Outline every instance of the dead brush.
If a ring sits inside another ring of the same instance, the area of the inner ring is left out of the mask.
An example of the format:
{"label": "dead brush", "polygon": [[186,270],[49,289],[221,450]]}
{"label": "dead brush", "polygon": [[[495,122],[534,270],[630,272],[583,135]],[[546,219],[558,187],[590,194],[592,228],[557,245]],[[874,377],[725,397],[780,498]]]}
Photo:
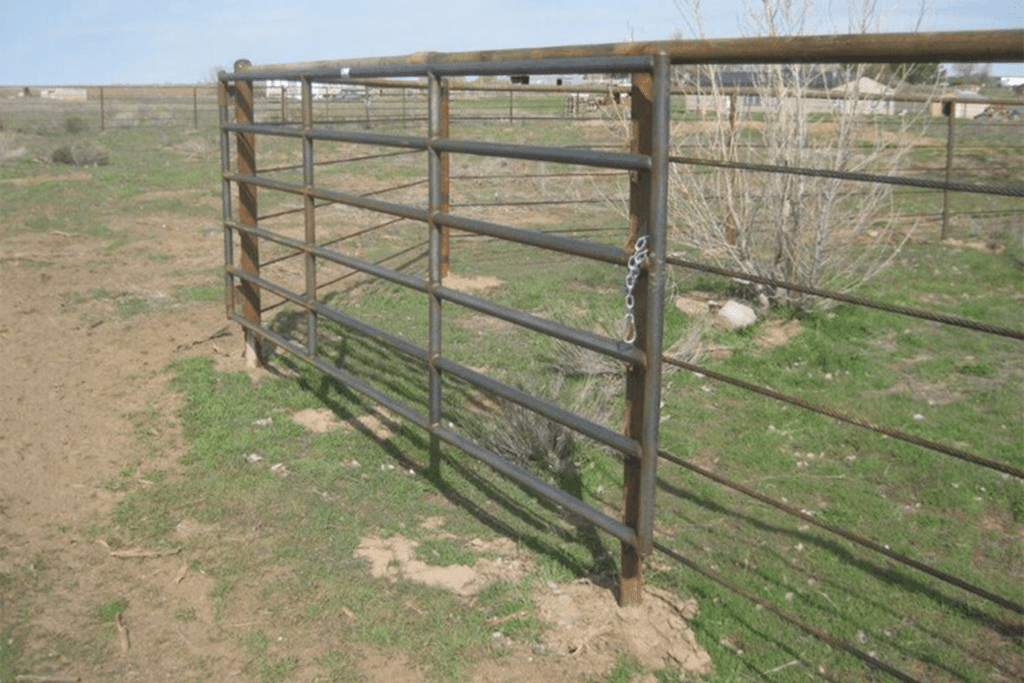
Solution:
{"label": "dead brush", "polygon": [[[574,431],[510,400],[496,397],[487,401],[494,408],[476,416],[468,427],[473,436],[485,447],[522,466],[548,473],[557,477],[570,474],[577,468],[578,436]],[[621,393],[621,384],[616,380],[592,379],[569,386],[565,374],[538,368],[538,371],[520,377],[512,383],[523,391],[551,403],[562,406],[593,421],[606,424],[615,412],[615,396]]]}

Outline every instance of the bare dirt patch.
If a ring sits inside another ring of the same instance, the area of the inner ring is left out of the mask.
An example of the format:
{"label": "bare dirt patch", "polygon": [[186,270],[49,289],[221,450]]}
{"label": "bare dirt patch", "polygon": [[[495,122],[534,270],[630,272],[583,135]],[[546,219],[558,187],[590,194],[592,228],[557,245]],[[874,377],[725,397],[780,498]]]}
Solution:
{"label": "bare dirt patch", "polygon": [[[536,591],[533,598],[540,617],[546,625],[541,638],[541,649],[547,662],[557,667],[570,661],[589,672],[607,672],[621,654],[627,654],[651,671],[676,666],[686,673],[706,673],[711,667],[710,657],[698,644],[686,621],[697,613],[697,603],[650,586],[645,587],[643,604],[625,609],[618,607],[610,583],[586,578],[565,585],[548,582]],[[360,543],[354,554],[369,560],[371,576],[393,580],[402,579],[447,589],[468,600],[495,579],[516,583],[524,577],[528,568],[525,559],[519,556],[514,543],[506,538],[488,542],[473,538],[468,544],[470,549],[492,557],[477,557],[473,566],[457,564],[444,566],[433,565],[416,558],[417,541],[399,535],[388,538],[366,537]],[[525,661],[528,670],[534,661],[529,649],[504,637],[496,623],[491,646]],[[444,521],[432,518],[420,526],[436,531]],[[528,676],[516,680],[540,680]],[[499,680],[495,678],[480,678],[474,680]]]}
{"label": "bare dirt patch", "polygon": [[513,582],[520,580],[526,574],[527,564],[524,558],[520,557],[513,542],[507,539],[500,539],[490,542],[474,539],[468,545],[475,551],[497,555],[493,559],[486,557],[478,557],[473,566],[457,564],[443,566],[433,565],[416,558],[417,542],[399,535],[385,539],[370,537],[364,538],[356,549],[355,555],[369,560],[371,575],[376,578],[386,578],[391,580],[406,579],[417,583],[444,588],[464,597],[473,596],[489,583],[501,579]]}
{"label": "bare dirt patch", "polygon": [[710,656],[699,647],[693,633],[687,626],[687,620],[697,613],[697,603],[693,600],[684,600],[668,592],[649,586],[645,587],[643,604],[621,610],[610,597],[608,586],[599,585],[588,579],[581,579],[567,585],[550,584],[536,598],[541,617],[551,626],[544,634],[544,641],[550,650],[556,653],[574,656],[617,654],[623,650],[649,669],[656,670],[671,666],[693,673],[704,673],[710,669]]}
{"label": "bare dirt patch", "polygon": [[497,288],[503,284],[501,280],[492,276],[485,276],[467,277],[450,274],[444,278],[444,284],[450,288],[469,291],[484,291]]}
{"label": "bare dirt patch", "polygon": [[342,430],[349,432],[358,430],[371,432],[377,439],[384,440],[390,438],[398,428],[398,421],[386,411],[380,409],[371,414],[366,414],[342,420],[332,411],[328,408],[313,408],[300,411],[291,415],[291,420],[315,433],[324,433],[337,430]]}

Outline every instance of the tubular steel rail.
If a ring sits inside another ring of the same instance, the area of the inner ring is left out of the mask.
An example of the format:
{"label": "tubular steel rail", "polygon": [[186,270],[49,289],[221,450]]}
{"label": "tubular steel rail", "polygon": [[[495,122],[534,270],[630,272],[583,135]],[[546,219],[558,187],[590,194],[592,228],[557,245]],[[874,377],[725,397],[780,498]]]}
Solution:
{"label": "tubular steel rail", "polygon": [[[669,164],[715,165],[750,172],[799,174],[1015,197],[1024,195],[1023,187],[900,178],[891,176],[748,164],[669,154],[671,64],[976,61],[1024,61],[1024,30],[1004,31],[640,43],[448,54],[418,54],[405,57],[253,67],[243,60],[220,76],[219,93],[226,304],[227,316],[244,327],[249,364],[261,363],[261,342],[271,342],[428,432],[434,444],[445,441],[621,541],[620,605],[638,604],[642,597],[641,559],[656,549],[766,608],[814,636],[903,681],[917,680],[873,656],[802,621],[654,540],[654,502],[659,458],[728,488],[1017,614],[1024,614],[1023,605],[814,516],[659,448],[662,362],[871,431],[1024,480],[1024,469],[884,426],[664,355],[663,342],[666,278],[668,266],[714,273],[1022,341],[1024,332],[713,267],[666,253]],[[448,77],[526,74],[618,73],[631,75],[632,144],[629,152],[487,142],[450,137]],[[629,268],[634,335],[628,344],[446,287],[450,229]],[[449,201],[452,155],[543,161],[629,173],[629,230],[622,247],[477,219],[455,213]],[[623,434],[489,377],[446,356],[442,343],[443,305],[446,301],[604,355],[626,365],[626,420]],[[583,434],[620,454],[625,468],[622,519],[613,518],[463,435],[442,421],[442,378],[445,374]],[[312,83],[416,78],[427,87],[427,135],[408,135],[339,129],[314,122]],[[410,153],[426,153],[426,206],[378,199],[379,192],[347,192],[319,187],[313,170],[327,162],[315,160],[313,144],[320,141],[388,148],[388,152],[355,157],[365,159]],[[318,347],[321,321],[333,321],[424,366],[428,380],[425,412],[387,393],[320,354]],[[428,338],[417,344],[326,304],[320,290],[357,272],[424,295]],[[336,241],[317,237],[317,208],[334,204],[382,214],[387,220],[360,232],[367,233],[405,218],[426,225],[427,240],[375,263],[339,251]],[[253,82],[273,79],[301,82],[302,123],[260,123],[254,115]],[[302,163],[256,169],[256,137],[290,138],[301,142]],[[261,314],[284,302],[303,310],[304,344],[265,325]],[[261,274],[261,265],[301,256],[304,286],[292,288]],[[300,198],[301,208],[258,214],[257,190]],[[303,237],[289,236],[260,224],[291,212],[303,215]],[[412,252],[411,262],[426,258],[426,279],[385,263]],[[289,255],[261,262],[261,241],[282,248]],[[318,275],[330,263],[353,271],[322,283]],[[301,181],[272,177],[275,172],[301,169]],[[271,307],[262,305],[263,291],[280,300]],[[645,243],[646,259],[636,260]]]}

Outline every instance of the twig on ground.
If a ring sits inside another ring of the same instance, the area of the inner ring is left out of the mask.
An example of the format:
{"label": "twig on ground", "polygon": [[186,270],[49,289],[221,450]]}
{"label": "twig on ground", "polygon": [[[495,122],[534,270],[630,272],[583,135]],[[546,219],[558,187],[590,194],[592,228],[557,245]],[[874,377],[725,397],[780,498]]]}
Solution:
{"label": "twig on ground", "polygon": [[156,558],[175,555],[181,552],[181,548],[170,550],[147,550],[141,549],[111,550],[109,553],[110,556],[123,559],[128,558]]}
{"label": "twig on ground", "polygon": [[116,618],[116,622],[121,650],[123,655],[127,655],[130,649],[130,645],[129,632],[128,628],[124,622],[123,616],[123,612],[119,612]]}

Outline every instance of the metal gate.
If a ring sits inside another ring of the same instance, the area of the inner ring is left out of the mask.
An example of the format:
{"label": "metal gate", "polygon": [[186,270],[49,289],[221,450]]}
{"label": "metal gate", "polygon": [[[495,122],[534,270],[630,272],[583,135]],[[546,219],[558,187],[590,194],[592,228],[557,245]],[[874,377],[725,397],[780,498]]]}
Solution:
{"label": "metal gate", "polygon": [[[648,43],[329,62],[273,67],[253,67],[243,60],[220,76],[221,157],[226,305],[228,317],[245,327],[249,362],[259,364],[262,344],[272,343],[427,431],[435,444],[445,441],[621,541],[620,605],[639,604],[642,590],[641,559],[657,548],[717,581],[716,575],[654,542],[654,510],[658,458],[673,462],[783,512],[1021,615],[1023,605],[788,505],[751,490],[659,448],[663,360],[691,372],[1022,479],[1022,468],[889,428],[664,355],[663,338],[667,267],[689,268],[945,323],[1020,340],[1024,332],[718,268],[666,253],[666,215],[669,164],[731,164],[718,160],[669,156],[672,64],[1020,60],[1023,31]],[[630,79],[630,151],[479,141],[451,135],[449,78],[601,73]],[[535,161],[628,173],[628,222],[615,244],[544,232],[471,217],[450,208],[451,161],[456,155]],[[625,339],[616,339],[513,308],[445,285],[451,256],[451,230],[562,253],[624,269],[627,325]],[[445,351],[441,332],[446,305],[456,305],[600,354],[625,366],[626,427],[616,431],[453,360]],[[620,518],[613,518],[481,445],[443,422],[443,375],[449,375],[586,436],[622,455],[624,500]],[[314,171],[324,162],[313,151],[319,143],[337,143],[425,155],[426,201],[420,204],[382,200],[356,190],[330,189],[319,185]],[[318,235],[319,212],[326,206],[341,206],[421,223],[426,231],[427,278],[345,253]],[[426,79],[427,130],[421,136],[354,129],[314,121],[314,84],[407,89],[411,82],[403,79]],[[334,280],[320,276],[328,265],[342,267],[422,295],[427,337],[415,342],[370,324],[325,300],[324,291]],[[362,380],[358,368],[344,366],[321,354],[319,341],[322,322],[334,322],[419,364],[428,375],[425,411]],[[295,81],[301,86],[301,123],[260,119],[255,113],[254,82]],[[878,182],[1016,197],[1024,196],[1022,187],[946,182],[833,171],[830,177],[859,182]],[[776,605],[735,586],[735,590],[823,640],[900,679],[916,680],[859,648],[791,618]],[[286,139],[301,145],[301,167],[257,166],[256,140]],[[302,339],[282,333],[264,320],[265,296],[300,309]],[[261,244],[302,261],[301,278],[289,285],[268,277]],[[256,193],[297,198],[301,207],[261,214]],[[270,229],[269,218],[289,213],[301,217],[301,235]],[[737,170],[813,175],[815,170],[732,163]]]}

